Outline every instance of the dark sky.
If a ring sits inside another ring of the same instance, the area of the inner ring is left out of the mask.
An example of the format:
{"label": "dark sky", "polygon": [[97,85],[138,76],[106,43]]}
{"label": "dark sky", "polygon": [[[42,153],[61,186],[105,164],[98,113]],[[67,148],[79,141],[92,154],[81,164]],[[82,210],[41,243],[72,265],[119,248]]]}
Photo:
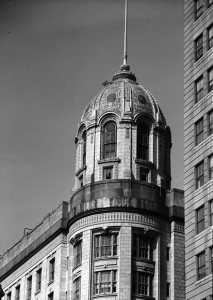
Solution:
{"label": "dark sky", "polygon": [[[33,228],[38,223],[63,200],[69,201],[71,188],[74,184],[75,147],[74,140],[77,127],[84,109],[88,102],[97,94],[105,80],[110,81],[122,62],[123,48],[124,0],[0,0],[0,7],[0,173],[0,254],[10,247],[21,238],[25,227]],[[183,188],[183,0],[129,0],[128,59],[129,63],[139,82],[152,92],[161,108],[171,129],[173,139],[172,156],[172,187]]]}

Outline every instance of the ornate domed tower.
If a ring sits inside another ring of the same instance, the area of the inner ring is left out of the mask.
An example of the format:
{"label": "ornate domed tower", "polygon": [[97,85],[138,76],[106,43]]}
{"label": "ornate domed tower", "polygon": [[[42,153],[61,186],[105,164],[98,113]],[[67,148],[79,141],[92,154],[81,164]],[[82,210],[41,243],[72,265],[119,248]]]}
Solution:
{"label": "ornate domed tower", "polygon": [[83,113],[77,132],[76,141],[76,157],[75,184],[70,204],[69,239],[71,243],[70,253],[73,258],[72,265],[72,275],[74,299],[120,299],[124,300],[137,299],[184,299],[184,283],[183,272],[184,268],[183,201],[183,193],[178,190],[170,190],[171,175],[170,166],[171,133],[161,110],[152,94],[139,83],[127,64],[124,64],[114,76],[112,82],[105,82],[103,88],[90,102]]}
{"label": "ornate domed tower", "polygon": [[183,192],[179,190],[171,190],[170,154],[171,146],[171,133],[161,110],[152,94],[139,83],[127,63],[126,48],[124,54],[124,62],[119,71],[114,76],[111,82],[105,81],[101,90],[89,103],[83,113],[76,135],[76,153],[75,184],[70,202],[68,229],[69,227],[70,255],[72,259],[72,271],[71,275],[73,299],[104,299],[111,300],[150,299],[163,300],[169,299],[184,300],[184,245],[183,222]]}

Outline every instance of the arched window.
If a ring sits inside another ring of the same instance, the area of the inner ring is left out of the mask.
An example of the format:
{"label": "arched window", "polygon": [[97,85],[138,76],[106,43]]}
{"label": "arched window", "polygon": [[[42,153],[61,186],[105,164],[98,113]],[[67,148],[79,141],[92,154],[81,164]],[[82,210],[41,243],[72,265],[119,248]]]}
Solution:
{"label": "arched window", "polygon": [[82,161],[83,167],[86,163],[86,131],[84,131],[82,135]]}
{"label": "arched window", "polygon": [[117,139],[116,125],[115,122],[111,122],[111,121],[104,125],[103,132],[104,136],[103,145],[103,158],[109,158],[116,157]]}
{"label": "arched window", "polygon": [[148,129],[146,125],[142,123],[139,123],[137,127],[137,157],[138,159],[147,160],[149,159],[149,133]]}

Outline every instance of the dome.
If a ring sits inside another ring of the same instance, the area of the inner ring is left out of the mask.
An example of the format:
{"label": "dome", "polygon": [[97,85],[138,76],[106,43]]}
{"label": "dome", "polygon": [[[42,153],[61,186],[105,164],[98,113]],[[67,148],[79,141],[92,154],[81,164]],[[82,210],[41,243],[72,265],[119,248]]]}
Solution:
{"label": "dome", "polygon": [[127,114],[130,119],[134,120],[140,115],[144,114],[149,116],[158,123],[164,126],[166,125],[165,119],[160,109],[160,108],[152,94],[140,84],[138,83],[134,74],[129,71],[129,66],[122,65],[119,72],[114,75],[112,83],[107,81],[103,83],[103,88],[99,92],[90,102],[87,106],[84,111],[81,119],[81,123],[86,123],[84,124],[89,125],[94,122],[94,117],[97,122],[105,113],[115,113],[121,119],[125,118],[126,120]]}

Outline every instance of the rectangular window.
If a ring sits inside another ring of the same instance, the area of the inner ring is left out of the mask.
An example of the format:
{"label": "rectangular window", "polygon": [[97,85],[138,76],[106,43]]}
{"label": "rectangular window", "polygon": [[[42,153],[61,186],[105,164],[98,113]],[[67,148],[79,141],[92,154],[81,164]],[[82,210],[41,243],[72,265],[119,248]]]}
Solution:
{"label": "rectangular window", "polygon": [[41,285],[42,273],[42,269],[40,268],[36,273],[36,292],[42,291],[41,290]]}
{"label": "rectangular window", "polygon": [[211,155],[208,160],[209,166],[209,179],[210,181],[213,177],[213,155]]}
{"label": "rectangular window", "polygon": [[213,23],[207,30],[207,37],[208,45],[208,49],[211,49],[213,46]]}
{"label": "rectangular window", "polygon": [[167,297],[170,297],[170,283],[167,283],[166,289]]}
{"label": "rectangular window", "polygon": [[213,226],[213,200],[209,202],[209,210],[210,222],[210,226]]}
{"label": "rectangular window", "polygon": [[20,285],[18,285],[15,289],[15,300],[20,300]]}
{"label": "rectangular window", "polygon": [[118,240],[117,234],[112,234],[108,235],[95,235],[94,239],[95,239],[94,243],[95,247],[95,258],[111,256],[116,256],[117,254],[117,248],[118,244],[117,243],[117,238]]}
{"label": "rectangular window", "polygon": [[201,34],[195,41],[195,59],[196,61],[202,57],[203,55],[203,35]]}
{"label": "rectangular window", "polygon": [[213,273],[213,247],[211,247],[210,250],[210,272]]}
{"label": "rectangular window", "polygon": [[203,76],[202,76],[196,80],[195,83],[195,103],[199,102],[203,97]]}
{"label": "rectangular window", "polygon": [[197,234],[198,234],[204,230],[205,228],[205,214],[204,205],[202,206],[198,209],[197,209],[196,213],[197,213],[196,217],[197,223]]}
{"label": "rectangular window", "polygon": [[196,185],[196,189],[200,188],[201,187],[204,185],[204,162],[202,162],[196,166],[195,169]]}
{"label": "rectangular window", "polygon": [[167,259],[167,261],[170,261],[170,247],[167,247],[166,255]]}
{"label": "rectangular window", "polygon": [[213,109],[212,111],[208,113],[208,133],[209,135],[213,134]]}
{"label": "rectangular window", "polygon": [[203,0],[195,0],[195,19],[197,20],[203,13]]}
{"label": "rectangular window", "polygon": [[49,283],[53,282],[54,281],[55,271],[55,258],[54,258],[50,260],[49,263]]}
{"label": "rectangular window", "polygon": [[134,272],[133,275],[132,290],[133,294],[135,294],[139,296],[147,296],[152,297],[152,283],[153,277],[151,274],[140,272]]}
{"label": "rectangular window", "polygon": [[142,235],[134,235],[133,238],[133,254],[134,258],[145,259],[152,259],[152,255],[151,242],[148,238]]}
{"label": "rectangular window", "polygon": [[95,272],[94,277],[94,293],[95,295],[102,294],[116,293],[117,285],[117,271],[113,270],[114,271],[107,271]]}
{"label": "rectangular window", "polygon": [[52,291],[48,296],[48,300],[54,300],[54,293]]}
{"label": "rectangular window", "polygon": [[205,277],[206,275],[205,259],[205,252],[200,253],[197,257],[197,274],[198,280],[199,280]]}
{"label": "rectangular window", "polygon": [[208,92],[212,91],[213,89],[213,67],[211,67],[208,71]]}
{"label": "rectangular window", "polygon": [[197,122],[196,121],[195,128],[195,144],[197,145],[203,141],[203,118],[201,119]]}
{"label": "rectangular window", "polygon": [[79,240],[74,246],[74,267],[79,266],[82,262],[82,240]]}
{"label": "rectangular window", "polygon": [[27,299],[31,299],[32,291],[32,276],[31,276],[27,278]]}
{"label": "rectangular window", "polygon": [[74,288],[73,292],[74,290],[73,296],[73,300],[79,300],[80,298],[80,293],[81,281],[81,277],[79,277],[73,282],[74,286]]}
{"label": "rectangular window", "polygon": [[113,178],[113,166],[109,166],[111,167],[104,167],[103,170],[103,180],[108,180]]}
{"label": "rectangular window", "polygon": [[5,299],[10,300],[12,299],[11,295],[12,295],[10,291],[7,295],[7,298]]}

